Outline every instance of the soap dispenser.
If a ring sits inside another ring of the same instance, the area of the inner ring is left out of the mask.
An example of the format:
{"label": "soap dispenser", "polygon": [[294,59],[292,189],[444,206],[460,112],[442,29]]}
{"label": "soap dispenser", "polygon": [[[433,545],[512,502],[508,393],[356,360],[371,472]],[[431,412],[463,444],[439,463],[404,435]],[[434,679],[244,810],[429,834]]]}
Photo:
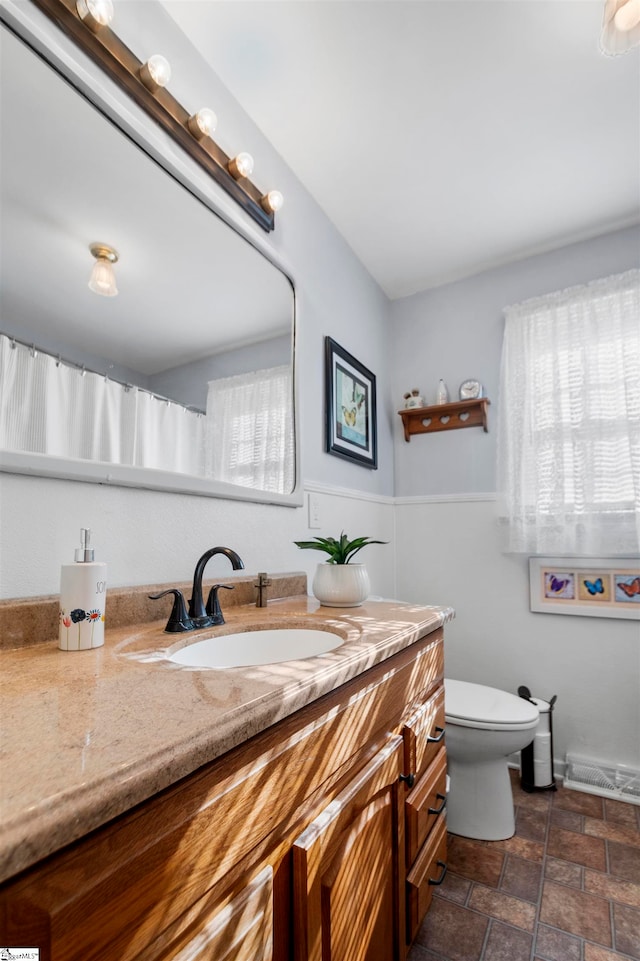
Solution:
{"label": "soap dispenser", "polygon": [[91,529],[82,528],[80,532],[80,546],[75,552],[75,562],[61,566],[61,577],[58,647],[63,651],[86,650],[99,647],[104,644],[104,632],[106,589],[106,564],[94,561],[94,549],[90,547]]}

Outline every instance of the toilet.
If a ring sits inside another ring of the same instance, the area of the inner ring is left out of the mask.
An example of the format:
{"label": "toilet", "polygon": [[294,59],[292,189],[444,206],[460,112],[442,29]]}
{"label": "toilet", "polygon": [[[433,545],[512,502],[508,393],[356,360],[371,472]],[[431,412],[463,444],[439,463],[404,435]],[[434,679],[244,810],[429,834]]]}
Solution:
{"label": "toilet", "polygon": [[539,720],[538,708],[530,702],[508,692],[478,684],[444,678],[446,742],[450,783],[447,805],[447,829],[452,833],[470,838],[490,841],[503,840],[513,836],[515,829],[514,806],[507,762],[509,756],[530,744],[535,735]]}

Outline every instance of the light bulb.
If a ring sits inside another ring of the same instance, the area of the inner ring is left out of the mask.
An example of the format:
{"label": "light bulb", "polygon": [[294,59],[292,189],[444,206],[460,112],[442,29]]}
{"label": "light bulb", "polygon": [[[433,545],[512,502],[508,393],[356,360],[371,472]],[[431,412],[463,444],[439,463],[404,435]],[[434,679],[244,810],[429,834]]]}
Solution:
{"label": "light bulb", "polygon": [[109,25],[113,19],[114,13],[114,9],[112,0],[77,0],[76,7],[79,16],[90,28],[94,30],[100,27]]}
{"label": "light bulb", "polygon": [[202,108],[188,119],[188,126],[193,135],[200,140],[206,136],[210,136],[215,130],[217,125],[217,117],[213,110],[206,108]]}
{"label": "light bulb", "polygon": [[93,267],[88,285],[91,290],[96,293],[103,296],[116,296],[118,292],[115,279],[115,275],[111,263],[107,260],[101,259],[97,259]]}
{"label": "light bulb", "polygon": [[615,28],[623,32],[627,32],[631,30],[640,23],[640,0],[627,0],[617,11],[614,17]]}
{"label": "light bulb", "polygon": [[241,152],[229,162],[228,167],[233,176],[237,179],[249,177],[253,171],[254,163],[252,156],[246,152]]}
{"label": "light bulb", "polygon": [[91,290],[99,295],[112,297],[118,294],[113,266],[118,260],[118,252],[113,248],[103,243],[92,243],[89,248],[96,260],[93,266],[88,285]]}
{"label": "light bulb", "polygon": [[271,190],[261,198],[261,204],[267,212],[276,212],[280,210],[284,202],[283,194],[277,190]]}
{"label": "light bulb", "polygon": [[156,54],[149,58],[147,62],[139,70],[140,78],[147,88],[153,92],[159,87],[164,87],[169,83],[171,76],[171,70],[169,62],[161,54]]}
{"label": "light bulb", "polygon": [[600,44],[603,53],[614,56],[623,54],[640,44],[640,0],[606,0]]}

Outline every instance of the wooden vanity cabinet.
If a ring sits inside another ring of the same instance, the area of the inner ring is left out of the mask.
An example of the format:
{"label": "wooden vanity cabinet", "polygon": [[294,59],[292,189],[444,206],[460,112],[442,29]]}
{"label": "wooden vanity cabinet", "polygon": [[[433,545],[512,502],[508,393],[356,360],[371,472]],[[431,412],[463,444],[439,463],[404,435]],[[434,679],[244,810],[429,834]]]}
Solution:
{"label": "wooden vanity cabinet", "polygon": [[[194,772],[186,778],[0,886],[0,943],[39,946],[41,961],[227,961],[304,961],[317,958],[356,961],[404,961],[408,930],[416,930],[429,897],[424,893],[442,855],[442,844],[427,864],[435,832],[423,810],[442,782],[429,760],[443,677],[442,629],[437,630]],[[399,775],[408,775],[408,760],[420,774],[411,790]],[[412,825],[408,860],[404,824]]]}

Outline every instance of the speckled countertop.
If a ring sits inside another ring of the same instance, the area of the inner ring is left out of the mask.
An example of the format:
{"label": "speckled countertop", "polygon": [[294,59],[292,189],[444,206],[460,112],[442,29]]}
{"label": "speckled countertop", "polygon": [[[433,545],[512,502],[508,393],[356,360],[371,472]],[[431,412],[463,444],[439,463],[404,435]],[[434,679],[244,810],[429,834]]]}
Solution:
{"label": "speckled countertop", "polygon": [[[315,599],[300,595],[270,601],[265,609],[246,604],[228,609],[225,626],[178,636],[163,633],[164,621],[108,629],[104,647],[91,651],[61,652],[54,640],[1,652],[2,691],[0,726],[2,775],[0,787],[0,881],[13,875],[125,811],[280,720],[404,648],[453,617],[452,609],[420,606],[391,601],[369,601],[355,609],[320,608]],[[314,658],[256,667],[209,670],[181,667],[159,657],[199,638],[256,628],[294,626],[330,630],[344,637],[344,645]]]}

